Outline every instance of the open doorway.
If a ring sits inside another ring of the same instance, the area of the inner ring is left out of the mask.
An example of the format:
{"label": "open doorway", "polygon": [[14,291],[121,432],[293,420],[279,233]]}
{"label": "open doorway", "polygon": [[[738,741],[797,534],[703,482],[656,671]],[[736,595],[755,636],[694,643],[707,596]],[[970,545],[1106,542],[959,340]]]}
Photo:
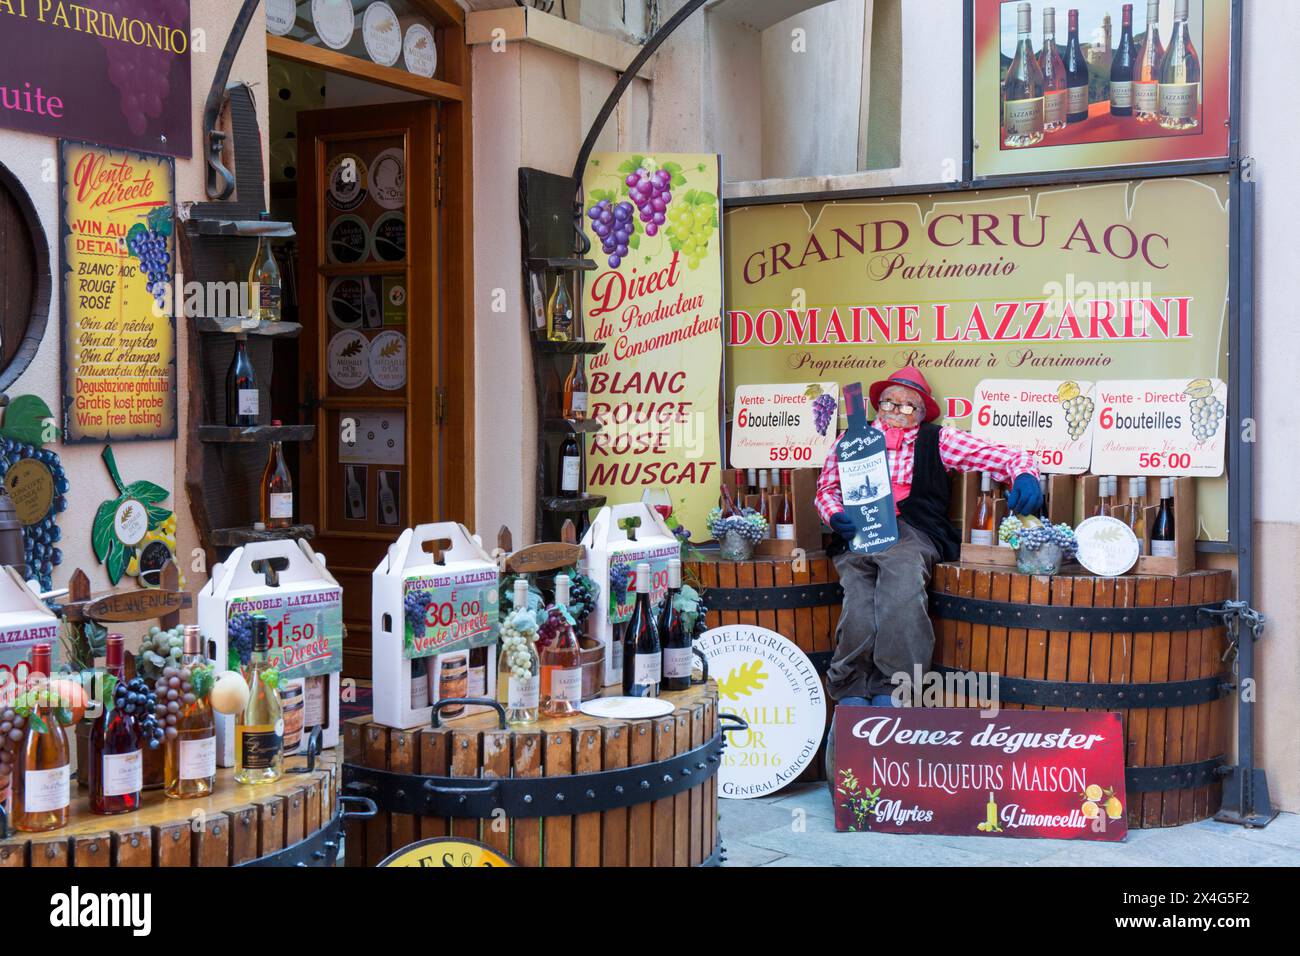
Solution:
{"label": "open doorway", "polygon": [[436,98],[274,56],[268,58],[270,218],[294,224],[295,237],[274,248],[282,271],[284,320],[301,324],[299,336],[274,342],[275,379],[271,399],[274,418],[316,425],[313,439],[285,448],[302,522],[314,526],[313,548],[325,556],[344,593],[344,675],[365,679],[370,676],[370,576],[402,529],[446,515],[443,473],[444,313],[447,279],[440,268],[440,215],[435,154],[444,111]]}

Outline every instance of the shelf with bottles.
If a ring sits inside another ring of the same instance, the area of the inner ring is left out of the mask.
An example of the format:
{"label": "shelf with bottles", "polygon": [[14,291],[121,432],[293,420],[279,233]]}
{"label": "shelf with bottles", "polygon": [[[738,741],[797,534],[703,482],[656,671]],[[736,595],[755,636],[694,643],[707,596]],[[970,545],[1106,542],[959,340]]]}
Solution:
{"label": "shelf with bottles", "polygon": [[748,507],[763,514],[768,521],[768,537],[756,543],[753,553],[758,556],[781,557],[793,555],[797,549],[806,553],[823,550],[822,522],[815,506],[815,498],[818,470],[806,468],[786,469],[727,469],[722,471],[722,484],[725,492],[719,505],[724,507],[728,495],[735,507]]}
{"label": "shelf with bottles", "polygon": [[314,440],[316,425],[280,425],[270,424],[244,427],[219,425],[199,425],[198,430],[199,441],[222,443],[268,443],[276,441],[304,442]]}
{"label": "shelf with bottles", "polygon": [[269,541],[305,539],[309,540],[315,536],[315,526],[310,524],[294,524],[286,527],[274,528],[263,527],[260,521],[251,526],[215,528],[210,531],[209,540],[212,545],[223,548],[232,548],[251,543]]}
{"label": "shelf with bottles", "polygon": [[[1003,567],[1015,567],[1016,561],[1015,551],[999,542],[998,528],[1008,512],[1005,487],[990,478],[987,500],[982,489],[984,472],[971,472],[960,475],[961,533],[961,562]],[[1076,476],[1057,474],[1043,474],[1039,484],[1044,496],[1044,505],[1037,517],[1050,523],[1074,525]],[[981,507],[981,499],[985,499],[985,508]]]}
{"label": "shelf with bottles", "polygon": [[[1196,568],[1197,503],[1195,478],[1133,478],[1129,476],[1100,476],[1089,474],[1082,477],[1082,502],[1084,519],[1101,513],[1104,504],[1105,512],[1129,525],[1139,538],[1140,556],[1131,573],[1162,576],[1184,575]],[[1115,489],[1102,493],[1102,481],[1115,482]],[[1141,517],[1135,519],[1134,508],[1141,510]],[[1135,488],[1131,484],[1135,479],[1138,483]]]}
{"label": "shelf with bottles", "polygon": [[192,320],[198,332],[212,334],[245,335],[279,338],[290,338],[299,336],[302,328],[301,324],[296,322],[254,319],[246,316],[230,316],[208,317],[196,317]]}

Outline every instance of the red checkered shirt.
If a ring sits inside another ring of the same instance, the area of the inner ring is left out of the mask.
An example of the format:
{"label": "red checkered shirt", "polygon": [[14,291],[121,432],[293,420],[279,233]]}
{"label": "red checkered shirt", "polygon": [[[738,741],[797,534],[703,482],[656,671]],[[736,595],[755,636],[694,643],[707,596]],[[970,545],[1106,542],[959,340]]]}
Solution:
{"label": "red checkered shirt", "polygon": [[[1027,473],[1037,478],[1038,469],[1031,455],[1018,448],[994,443],[953,427],[941,426],[939,440],[939,455],[945,469],[966,472],[987,471],[994,481],[1010,485],[1018,475]],[[815,505],[823,520],[828,523],[831,515],[844,511],[835,448],[844,434],[840,434],[827,458],[817,484]],[[910,489],[913,478],[915,447],[919,427],[905,431],[902,447],[897,452],[887,451],[891,485],[894,490],[896,507]],[[885,430],[877,418],[871,424],[879,430]]]}

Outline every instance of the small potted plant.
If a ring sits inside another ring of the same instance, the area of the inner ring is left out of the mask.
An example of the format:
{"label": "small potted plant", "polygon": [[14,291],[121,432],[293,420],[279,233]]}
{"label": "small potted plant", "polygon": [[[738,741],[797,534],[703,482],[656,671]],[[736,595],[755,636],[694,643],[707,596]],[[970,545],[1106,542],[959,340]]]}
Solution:
{"label": "small potted plant", "polygon": [[724,518],[720,508],[714,508],[709,512],[707,523],[710,534],[720,543],[720,555],[725,559],[735,561],[746,561],[752,556],[755,545],[767,536],[768,523],[760,513],[750,508],[741,508],[739,513]]}
{"label": "small potted plant", "polygon": [[1059,572],[1063,563],[1076,557],[1078,550],[1074,530],[1067,524],[1050,525],[1030,516],[1008,515],[999,526],[999,540],[1016,550],[1016,565],[1019,572],[1029,574],[1053,575]]}

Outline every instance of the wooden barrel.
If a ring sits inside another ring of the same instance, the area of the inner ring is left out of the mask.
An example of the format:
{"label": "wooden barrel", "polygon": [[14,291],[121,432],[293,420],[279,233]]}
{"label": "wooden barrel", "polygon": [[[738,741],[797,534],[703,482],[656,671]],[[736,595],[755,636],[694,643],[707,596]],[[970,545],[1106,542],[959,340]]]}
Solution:
{"label": "wooden barrel", "polygon": [[[736,562],[722,559],[716,550],[698,552],[698,560],[684,564],[684,580],[700,588],[708,610],[707,623],[710,628],[728,624],[750,624],[768,628],[793,641],[812,660],[823,680],[833,651],[843,592],[832,560],[819,551],[792,558],[755,556],[749,561]],[[826,779],[822,753],[797,779],[802,782]],[[828,707],[827,727],[833,708]]]}
{"label": "wooden barrel", "polygon": [[[1224,764],[1231,716],[1231,673],[1223,660],[1227,633],[1199,610],[1231,598],[1234,580],[1230,571],[1198,571],[1174,577],[1134,576],[1107,578],[1082,575],[1032,576],[956,564],[937,565],[931,587],[936,637],[934,669],[942,673],[999,673],[998,697],[1004,709],[1121,712],[1125,731],[1129,827],[1174,826],[1211,817],[1219,810],[1223,785],[1215,770]],[[947,706],[979,706],[954,684],[944,698]]]}
{"label": "wooden barrel", "polygon": [[719,863],[716,774],[721,740],[716,683],[662,695],[675,706],[672,713],[656,719],[545,718],[530,727],[502,730],[496,712],[479,713],[433,727],[411,730],[390,729],[363,717],[345,722],[344,794],[368,796],[382,811],[369,821],[348,824],[345,858],[348,866],[373,866],[404,846],[432,837],[449,836],[478,840],[519,865],[556,867],[621,866],[687,867]]}
{"label": "wooden barrel", "polygon": [[170,800],[160,791],[146,791],[140,811],[104,817],[90,812],[88,794],[74,792],[69,825],[47,833],[14,833],[0,842],[0,867],[191,867],[332,865],[342,828],[337,797],[338,770],[333,751],[327,751],[310,774],[287,774],[278,781],[254,787],[235,783],[231,769],[218,769],[217,791],[208,799]]}

